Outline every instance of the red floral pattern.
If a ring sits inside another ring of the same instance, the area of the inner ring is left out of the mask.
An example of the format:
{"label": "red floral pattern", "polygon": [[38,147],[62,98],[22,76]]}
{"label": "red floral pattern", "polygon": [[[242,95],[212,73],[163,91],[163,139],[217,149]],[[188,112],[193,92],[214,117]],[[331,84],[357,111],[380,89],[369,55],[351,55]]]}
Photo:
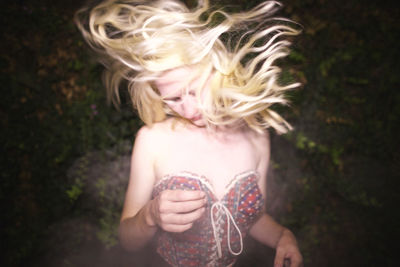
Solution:
{"label": "red floral pattern", "polygon": [[[173,190],[177,189],[184,190],[201,190],[205,192],[208,201],[205,212],[202,217],[193,224],[192,228],[182,233],[173,233],[161,231],[158,236],[157,251],[170,265],[186,267],[191,266],[205,266],[209,267],[230,266],[235,262],[236,258],[235,254],[241,251],[241,240],[246,234],[253,223],[257,220],[261,213],[263,204],[263,197],[257,183],[258,179],[258,175],[254,170],[234,176],[236,177],[228,184],[225,194],[219,201],[214,193],[212,185],[205,177],[186,172],[173,175],[168,175],[161,179],[155,186],[153,192],[153,197],[155,197],[161,192],[168,189]],[[221,204],[225,206],[232,216],[234,222],[230,221],[224,209],[220,209],[216,208],[212,209],[214,218],[214,227],[211,222],[211,206],[216,203]],[[230,246],[228,246],[228,224],[230,224],[230,232],[229,234]],[[218,243],[220,241],[221,250],[221,254],[218,253]],[[233,224],[236,224],[242,236],[240,236]]]}

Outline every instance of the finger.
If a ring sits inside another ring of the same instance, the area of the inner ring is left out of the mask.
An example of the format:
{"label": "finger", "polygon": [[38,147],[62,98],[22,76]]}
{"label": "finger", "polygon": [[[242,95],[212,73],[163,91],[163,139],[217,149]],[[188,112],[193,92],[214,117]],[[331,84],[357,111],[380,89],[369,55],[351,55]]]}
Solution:
{"label": "finger", "polygon": [[197,200],[175,202],[167,201],[160,204],[160,211],[166,213],[187,213],[201,208],[205,205],[207,201],[204,199],[199,199]]}
{"label": "finger", "polygon": [[191,228],[194,225],[191,223],[183,225],[169,224],[165,224],[161,226],[164,231],[170,232],[174,232],[178,233],[179,232],[183,232]]}
{"label": "finger", "polygon": [[276,252],[275,260],[274,263],[274,267],[283,267],[284,260],[285,256],[284,258],[285,255],[283,251],[278,249]]}
{"label": "finger", "polygon": [[177,190],[166,190],[162,192],[162,198],[166,199],[166,200],[178,202],[181,201],[195,200],[200,199],[205,197],[205,193],[203,191],[197,190],[193,191]]}
{"label": "finger", "polygon": [[302,265],[302,257],[300,255],[296,254],[292,257],[291,257],[290,261],[291,263],[290,267],[301,267]]}
{"label": "finger", "polygon": [[160,216],[163,223],[168,224],[185,225],[193,222],[197,220],[201,217],[205,210],[205,208],[204,207],[189,213],[179,214],[172,214],[174,213],[167,214],[163,214]]}

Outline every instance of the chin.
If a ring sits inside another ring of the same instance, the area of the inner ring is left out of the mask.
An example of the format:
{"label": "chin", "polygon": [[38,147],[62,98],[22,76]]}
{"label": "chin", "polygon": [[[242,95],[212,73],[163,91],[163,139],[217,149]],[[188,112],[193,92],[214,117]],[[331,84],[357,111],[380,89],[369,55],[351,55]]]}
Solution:
{"label": "chin", "polygon": [[191,121],[192,124],[198,127],[205,127],[206,125],[206,123],[202,120],[204,119],[198,119],[200,120]]}

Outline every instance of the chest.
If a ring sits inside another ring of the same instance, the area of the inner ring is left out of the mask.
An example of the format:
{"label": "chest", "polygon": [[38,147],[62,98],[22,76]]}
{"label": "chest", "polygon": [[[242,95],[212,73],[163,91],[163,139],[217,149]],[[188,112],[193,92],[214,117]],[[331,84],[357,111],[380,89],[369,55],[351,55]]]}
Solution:
{"label": "chest", "polygon": [[191,172],[206,176],[211,182],[217,195],[222,195],[226,187],[235,176],[240,173],[251,170],[256,170],[259,161],[256,148],[246,135],[238,135],[217,139],[199,134],[192,135],[178,134],[168,139],[165,145],[157,155],[155,168],[158,178],[171,174],[183,171]]}

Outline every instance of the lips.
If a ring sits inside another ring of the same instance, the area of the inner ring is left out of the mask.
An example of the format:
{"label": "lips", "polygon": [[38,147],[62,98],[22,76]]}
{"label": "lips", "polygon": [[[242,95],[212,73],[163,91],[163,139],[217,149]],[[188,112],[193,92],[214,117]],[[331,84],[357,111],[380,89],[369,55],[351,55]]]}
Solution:
{"label": "lips", "polygon": [[191,118],[192,121],[196,121],[201,119],[202,117],[202,115],[200,114],[198,115],[197,115]]}

